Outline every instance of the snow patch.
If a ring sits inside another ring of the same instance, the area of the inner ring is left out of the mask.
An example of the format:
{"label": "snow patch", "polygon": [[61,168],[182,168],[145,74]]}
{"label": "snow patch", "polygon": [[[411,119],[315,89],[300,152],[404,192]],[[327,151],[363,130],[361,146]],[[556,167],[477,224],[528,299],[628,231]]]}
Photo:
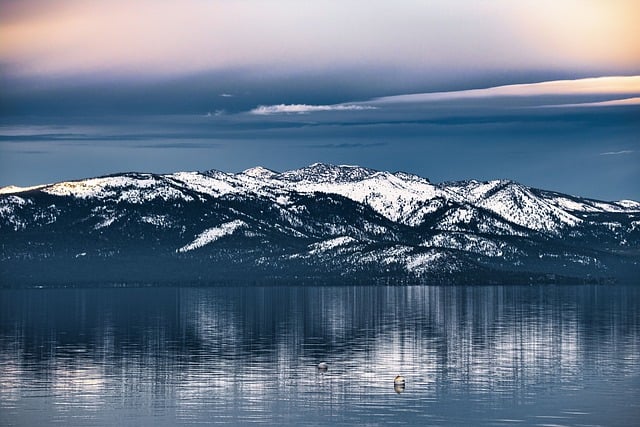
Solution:
{"label": "snow patch", "polygon": [[0,214],[11,214],[16,206],[22,207],[28,204],[34,204],[31,200],[28,201],[23,198],[13,195],[0,199]]}
{"label": "snow patch", "polygon": [[[28,223],[15,212],[28,205],[32,205],[35,203],[31,200],[22,198],[14,195],[10,195],[0,199],[0,217],[13,227],[14,231],[16,231],[27,228]],[[39,218],[33,218],[36,220]]]}
{"label": "snow patch", "polygon": [[59,196],[69,196],[83,199],[94,198],[98,199],[117,198],[117,202],[126,202],[139,204],[159,198],[166,200],[182,199],[190,202],[194,198],[169,185],[164,179],[159,179],[149,174],[139,174],[134,176],[127,175],[96,178],[79,181],[63,182],[44,187],[42,191],[48,194]]}
{"label": "snow patch", "polygon": [[357,241],[357,240],[349,236],[341,236],[339,237],[315,243],[308,246],[311,254],[315,253],[327,251],[335,248],[340,246],[344,246]]}
{"label": "snow patch", "polygon": [[46,185],[39,185],[26,187],[22,187],[11,185],[8,186],[0,188],[0,195],[5,194],[11,194],[30,191],[33,190],[39,189],[45,186]]}
{"label": "snow patch", "polygon": [[598,212],[602,210],[602,209],[592,205],[585,203],[578,202],[576,201],[561,197],[551,199],[552,203],[559,207],[570,211],[589,212]]}
{"label": "snow patch", "polygon": [[197,249],[215,241],[222,237],[233,234],[237,230],[248,226],[248,224],[241,220],[236,220],[224,223],[217,227],[210,228],[197,235],[195,239],[190,243],[176,250],[176,252],[185,252]]}
{"label": "snow patch", "polygon": [[444,258],[445,258],[445,254],[433,251],[434,252],[430,252],[413,255],[407,258],[405,266],[406,270],[410,272],[417,273],[423,273],[430,270],[434,269],[435,265],[433,265]]}
{"label": "snow patch", "polygon": [[477,254],[493,257],[499,257],[503,255],[502,246],[493,241],[482,237],[469,234],[457,233],[451,233],[449,234],[440,234],[436,235],[422,243],[421,246],[432,248],[443,248],[454,249]]}
{"label": "snow patch", "polygon": [[161,228],[166,228],[170,226],[171,222],[168,215],[149,215],[141,217],[141,221]]}
{"label": "snow patch", "polygon": [[412,247],[401,245],[396,245],[385,249],[373,251],[363,255],[358,259],[362,263],[378,263],[388,265],[397,264],[403,261],[406,255],[414,249]]}
{"label": "snow patch", "polygon": [[228,182],[226,181],[232,177],[225,174],[220,173],[220,177],[215,177],[196,172],[179,172],[169,175],[168,177],[177,183],[192,190],[202,194],[206,194],[212,196],[220,196],[226,194],[237,192],[237,189]]}
{"label": "snow patch", "polygon": [[631,200],[621,200],[617,202],[616,203],[616,204],[628,210],[635,211],[640,211],[640,202],[635,201]]}
{"label": "snow patch", "polygon": [[110,217],[104,218],[102,222],[100,222],[94,226],[95,231],[96,230],[108,227],[114,223],[119,218],[118,214]]}

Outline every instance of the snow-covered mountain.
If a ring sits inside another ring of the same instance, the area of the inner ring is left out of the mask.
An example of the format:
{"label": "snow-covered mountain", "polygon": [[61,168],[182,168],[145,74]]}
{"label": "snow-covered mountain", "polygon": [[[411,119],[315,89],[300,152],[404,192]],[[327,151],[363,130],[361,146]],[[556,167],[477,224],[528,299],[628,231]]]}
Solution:
{"label": "snow-covered mountain", "polygon": [[333,284],[337,281],[409,283],[462,283],[591,280],[634,280],[640,270],[640,203],[633,201],[604,202],[530,188],[512,181],[468,181],[434,184],[425,178],[401,172],[392,173],[355,166],[319,164],[280,173],[259,166],[236,174],[215,171],[162,174],[128,173],[27,188],[7,187],[0,189],[1,283],[6,286],[34,283],[104,282],[109,283],[192,281],[196,282],[317,280]]}

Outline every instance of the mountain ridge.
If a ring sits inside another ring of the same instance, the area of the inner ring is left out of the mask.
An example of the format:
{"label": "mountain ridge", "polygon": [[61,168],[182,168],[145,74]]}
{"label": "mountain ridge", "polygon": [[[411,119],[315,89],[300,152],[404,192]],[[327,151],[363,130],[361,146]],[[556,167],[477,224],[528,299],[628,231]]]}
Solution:
{"label": "mountain ridge", "polygon": [[[636,281],[640,256],[640,203],[633,201],[606,202],[528,187],[510,180],[479,181],[473,180],[432,184],[428,179],[403,172],[394,173],[355,166],[318,163],[283,173],[258,166],[236,174],[216,171],[157,174],[133,172],[25,188],[5,188],[0,190],[1,285],[89,280],[154,282],[168,280],[223,281],[232,277],[280,280],[311,278],[331,280],[393,280],[423,283],[466,283],[480,280],[500,283],[550,280]],[[158,276],[154,258],[181,272]],[[99,278],[87,279],[89,272],[82,269],[91,263]]]}

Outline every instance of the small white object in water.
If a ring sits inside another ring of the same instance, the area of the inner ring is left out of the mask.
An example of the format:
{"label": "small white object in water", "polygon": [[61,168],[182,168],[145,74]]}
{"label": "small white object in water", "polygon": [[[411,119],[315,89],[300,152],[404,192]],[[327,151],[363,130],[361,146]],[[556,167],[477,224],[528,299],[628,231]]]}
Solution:
{"label": "small white object in water", "polygon": [[405,377],[400,375],[397,375],[394,380],[394,384],[397,385],[404,385],[406,381],[405,382]]}
{"label": "small white object in water", "polygon": [[325,362],[320,362],[317,366],[318,370],[326,371],[328,369],[329,365]]}

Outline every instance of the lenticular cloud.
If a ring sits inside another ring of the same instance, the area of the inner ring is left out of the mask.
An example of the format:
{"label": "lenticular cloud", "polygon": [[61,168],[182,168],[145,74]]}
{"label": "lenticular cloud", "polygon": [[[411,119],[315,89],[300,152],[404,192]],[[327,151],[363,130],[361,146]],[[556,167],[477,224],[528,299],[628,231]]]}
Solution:
{"label": "lenticular cloud", "polygon": [[[562,107],[589,106],[600,107],[630,105],[640,105],[640,76],[606,76],[602,77],[568,80],[547,81],[535,83],[517,84],[466,90],[395,95],[371,99],[362,103],[356,102],[328,105],[288,104],[260,106],[250,111],[251,114],[260,115],[291,114],[301,114],[326,111],[339,111],[372,110],[384,105],[385,109],[392,105],[428,103],[438,101],[474,99],[485,99],[507,97],[529,98],[552,95],[572,99],[578,96],[615,96],[615,99],[593,101],[576,103],[564,103],[552,105],[541,105],[541,107]],[[625,98],[618,97],[625,94]]]}
{"label": "lenticular cloud", "polygon": [[250,111],[251,114],[260,115],[285,114],[303,114],[312,112],[333,111],[371,110],[378,108],[373,106],[363,105],[345,104],[323,105],[291,104],[280,104],[276,105],[267,106],[261,105]]}
{"label": "lenticular cloud", "polygon": [[[547,81],[535,83],[517,84],[507,85],[478,89],[474,89],[444,92],[421,93],[389,96],[373,99],[366,102],[373,104],[416,103],[434,101],[464,99],[473,99],[499,97],[529,97],[550,95],[561,96],[610,95],[640,95],[640,76],[606,76],[601,77],[566,80]],[[622,102],[626,105],[635,105],[635,98],[630,98],[617,101],[608,105],[618,105]]]}

